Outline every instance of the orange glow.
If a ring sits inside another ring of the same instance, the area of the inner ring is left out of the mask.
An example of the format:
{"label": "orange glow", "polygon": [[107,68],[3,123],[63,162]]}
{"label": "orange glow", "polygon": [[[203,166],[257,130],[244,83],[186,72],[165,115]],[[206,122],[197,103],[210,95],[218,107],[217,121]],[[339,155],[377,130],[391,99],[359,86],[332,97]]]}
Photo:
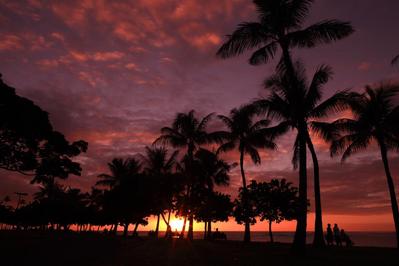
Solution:
{"label": "orange glow", "polygon": [[170,224],[172,231],[178,230],[176,231],[181,231],[184,223],[185,222],[181,219],[172,219],[170,222]]}

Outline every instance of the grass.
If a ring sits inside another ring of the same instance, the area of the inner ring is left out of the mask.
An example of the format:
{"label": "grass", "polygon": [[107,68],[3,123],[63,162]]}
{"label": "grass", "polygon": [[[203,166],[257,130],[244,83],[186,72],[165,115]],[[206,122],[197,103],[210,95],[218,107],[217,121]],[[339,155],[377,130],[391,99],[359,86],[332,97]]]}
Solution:
{"label": "grass", "polygon": [[154,265],[158,266],[165,265],[191,266],[204,265],[226,266],[289,265],[321,265],[325,266],[334,265],[399,265],[399,253],[396,249],[384,248],[367,248],[363,247],[345,248],[331,248],[320,250],[309,248],[305,257],[298,257],[290,255],[290,246],[285,244],[277,244],[273,246],[263,243],[250,243],[246,244],[236,241],[216,241],[212,242],[197,240],[190,242],[183,240],[156,240],[144,238],[140,239],[124,239],[120,237],[115,237],[99,235],[57,234],[49,234],[43,235],[38,233],[16,232],[0,232],[0,252],[1,256],[0,265],[8,266],[33,265],[39,265],[64,266],[62,265],[87,266],[93,265],[104,266]]}

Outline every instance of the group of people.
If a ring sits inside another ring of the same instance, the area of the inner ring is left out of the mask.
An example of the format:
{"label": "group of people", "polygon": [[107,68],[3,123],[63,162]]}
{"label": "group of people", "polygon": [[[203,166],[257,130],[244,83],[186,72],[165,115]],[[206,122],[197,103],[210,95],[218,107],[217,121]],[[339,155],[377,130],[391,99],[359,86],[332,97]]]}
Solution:
{"label": "group of people", "polygon": [[328,224],[327,229],[326,239],[328,247],[329,246],[333,246],[335,241],[336,246],[342,246],[343,241],[347,247],[353,246],[354,243],[353,242],[350,238],[348,234],[347,235],[343,228],[340,230],[337,224],[334,224],[334,226],[335,227],[331,228],[331,224]]}

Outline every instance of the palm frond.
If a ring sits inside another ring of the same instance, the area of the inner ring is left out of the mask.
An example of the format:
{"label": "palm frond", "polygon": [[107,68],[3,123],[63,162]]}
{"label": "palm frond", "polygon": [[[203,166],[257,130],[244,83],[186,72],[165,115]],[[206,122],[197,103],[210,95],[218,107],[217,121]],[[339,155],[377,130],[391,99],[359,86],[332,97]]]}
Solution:
{"label": "palm frond", "polygon": [[253,147],[248,145],[246,146],[245,147],[245,153],[249,154],[253,163],[255,164],[259,164],[261,163],[261,159],[259,154],[257,150]]}
{"label": "palm frond", "polygon": [[397,65],[397,64],[399,61],[399,55],[396,56],[392,59],[391,64],[393,66]]}
{"label": "palm frond", "polygon": [[230,141],[228,142],[227,142],[221,145],[217,150],[216,154],[225,153],[235,149],[236,145],[236,141]]}
{"label": "palm frond", "polygon": [[257,47],[263,43],[267,42],[268,38],[268,34],[265,29],[260,23],[256,22],[244,22],[239,24],[233,34],[227,36],[227,41],[221,46],[217,52],[217,56],[218,56],[224,59],[230,57],[239,55],[246,51]]}
{"label": "palm frond", "polygon": [[274,41],[261,48],[254,52],[249,60],[249,63],[252,65],[258,65],[262,64],[270,62],[268,61],[272,59],[273,59],[277,51],[278,46],[277,42]]}
{"label": "palm frond", "polygon": [[312,25],[305,29],[290,33],[287,36],[289,39],[292,47],[306,47],[310,48],[320,44],[330,43],[334,41],[342,39],[348,36],[354,32],[354,30],[350,22],[344,22],[337,20],[325,20],[318,23]]}
{"label": "palm frond", "polygon": [[199,131],[203,131],[205,130],[207,125],[210,121],[214,115],[214,113],[209,113],[211,114],[206,115],[201,121],[198,126],[197,130]]}
{"label": "palm frond", "polygon": [[306,104],[309,108],[313,108],[320,99],[321,99],[322,95],[322,86],[327,83],[330,78],[331,78],[333,74],[332,69],[330,66],[325,65],[321,65],[317,70],[314,75],[309,87],[308,91],[306,95]]}
{"label": "palm frond", "polygon": [[311,118],[321,118],[326,116],[330,113],[337,113],[345,110],[349,108],[350,107],[350,103],[348,100],[348,91],[342,91],[336,93],[315,107],[313,108],[309,108],[311,109],[308,115]]}

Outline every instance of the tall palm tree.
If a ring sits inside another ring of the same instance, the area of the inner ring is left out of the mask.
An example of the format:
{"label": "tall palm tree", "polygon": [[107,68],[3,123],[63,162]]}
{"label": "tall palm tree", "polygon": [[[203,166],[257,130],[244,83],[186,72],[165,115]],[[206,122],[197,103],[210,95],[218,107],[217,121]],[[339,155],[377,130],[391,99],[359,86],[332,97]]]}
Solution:
{"label": "tall palm tree", "polygon": [[[253,121],[254,113],[252,106],[244,106],[240,108],[231,110],[230,116],[218,115],[219,119],[224,123],[228,130],[229,131],[223,131],[215,132],[224,143],[218,148],[218,153],[231,151],[237,148],[240,154],[240,167],[243,191],[243,203],[246,204],[247,192],[248,191],[244,167],[244,157],[247,153],[255,164],[261,164],[261,159],[258,150],[260,148],[272,149],[272,150],[276,149],[276,145],[273,141],[274,131],[269,130],[270,120],[259,120],[255,122]],[[248,220],[245,224],[244,242],[250,242],[250,223]]]}
{"label": "tall palm tree", "polygon": [[305,71],[302,65],[298,62],[295,66],[295,80],[294,84],[286,71],[278,73],[265,81],[265,88],[269,90],[270,94],[264,99],[255,101],[254,105],[258,107],[259,113],[266,113],[268,118],[275,118],[281,121],[276,127],[277,131],[282,134],[290,130],[296,130],[297,134],[294,146],[293,161],[294,168],[297,168],[299,161],[299,194],[301,206],[301,210],[299,214],[294,242],[294,250],[301,251],[305,249],[306,243],[307,207],[307,183],[306,148],[308,148],[312,157],[314,169],[314,179],[315,211],[316,215],[315,224],[315,232],[314,245],[318,247],[323,246],[324,242],[322,222],[322,214],[320,193],[319,170],[317,156],[309,132],[309,124],[315,119],[323,118],[331,112],[339,111],[344,109],[343,102],[348,92],[338,92],[321,103],[323,85],[327,83],[332,74],[331,68],[327,66],[320,66],[315,73],[310,83],[307,80]]}
{"label": "tall palm tree", "polygon": [[[195,115],[195,111],[191,110],[189,113],[178,113],[173,122],[171,127],[163,127],[161,130],[161,136],[154,141],[154,145],[156,143],[168,144],[176,148],[187,149],[188,168],[191,169],[195,151],[202,145],[212,142],[210,135],[206,132],[206,128],[213,115],[212,113],[199,120]],[[188,239],[193,239],[193,217],[190,213],[189,218],[189,224]],[[190,197],[191,186],[188,184],[187,189],[186,197]],[[193,173],[190,173],[189,179],[193,179]]]}
{"label": "tall palm tree", "polygon": [[[333,134],[325,130],[319,130],[326,136],[332,136],[334,139],[331,146],[331,155],[342,154],[343,161],[355,153],[365,149],[370,146],[372,142],[376,142],[380,148],[380,152],[387,180],[394,222],[396,231],[397,245],[399,248],[399,218],[398,207],[393,179],[389,167],[388,150],[398,150],[399,146],[399,106],[394,105],[394,98],[399,94],[399,84],[391,84],[383,83],[375,87],[371,87],[367,86],[364,93],[352,93],[348,99],[348,103],[354,117],[353,119],[340,119],[334,122],[329,126],[323,128],[333,128]],[[340,136],[336,137],[338,133]]]}
{"label": "tall palm tree", "polygon": [[294,69],[290,53],[290,48],[311,48],[324,43],[329,43],[341,39],[350,35],[354,30],[349,22],[342,22],[338,20],[324,20],[304,28],[303,27],[304,22],[309,13],[313,0],[253,0],[258,16],[258,21],[254,22],[244,22],[240,23],[232,34],[227,36],[227,41],[220,48],[216,54],[222,58],[226,58],[239,55],[248,50],[256,50],[249,59],[249,64],[256,65],[266,63],[275,56],[279,46],[282,52],[282,61],[288,70],[289,75],[293,75]]}
{"label": "tall palm tree", "polygon": [[170,184],[170,179],[172,172],[176,162],[176,158],[178,154],[178,151],[174,151],[168,158],[168,150],[163,147],[145,147],[145,156],[142,156],[145,168],[144,170],[149,176],[153,178],[157,185],[156,188],[156,193],[154,193],[157,202],[154,207],[155,209],[154,211],[157,217],[157,220],[155,232],[155,237],[158,238],[160,218],[164,210],[169,208],[169,204],[173,193],[173,188],[174,184]]}

